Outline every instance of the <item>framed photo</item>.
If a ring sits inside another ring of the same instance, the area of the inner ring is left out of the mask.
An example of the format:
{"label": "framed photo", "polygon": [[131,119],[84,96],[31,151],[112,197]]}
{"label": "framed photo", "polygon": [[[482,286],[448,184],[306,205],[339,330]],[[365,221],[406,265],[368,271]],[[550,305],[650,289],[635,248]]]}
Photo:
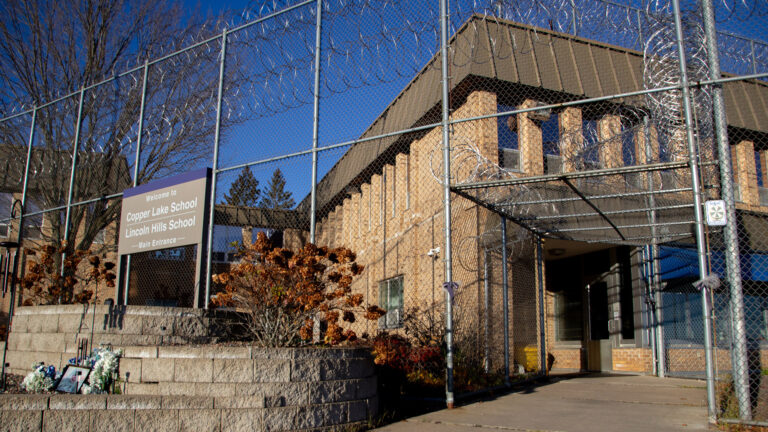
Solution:
{"label": "framed photo", "polygon": [[64,369],[61,377],[56,387],[56,391],[66,393],[74,394],[78,393],[90,374],[91,368],[82,366],[72,365],[67,365]]}

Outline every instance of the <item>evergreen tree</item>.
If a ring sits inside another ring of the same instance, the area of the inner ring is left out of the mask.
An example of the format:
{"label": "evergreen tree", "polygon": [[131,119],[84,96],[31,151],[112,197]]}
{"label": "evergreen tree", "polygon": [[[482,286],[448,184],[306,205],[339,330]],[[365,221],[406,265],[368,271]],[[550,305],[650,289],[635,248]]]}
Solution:
{"label": "evergreen tree", "polygon": [[230,185],[229,193],[224,196],[225,202],[230,205],[249,207],[256,207],[261,196],[261,191],[259,187],[259,182],[254,176],[248,166],[246,166],[235,181]]}
{"label": "evergreen tree", "polygon": [[280,169],[278,167],[274,172],[260,205],[262,208],[273,209],[289,209],[293,207],[295,203],[292,197],[292,193],[289,191],[285,191],[285,187],[286,181]]}

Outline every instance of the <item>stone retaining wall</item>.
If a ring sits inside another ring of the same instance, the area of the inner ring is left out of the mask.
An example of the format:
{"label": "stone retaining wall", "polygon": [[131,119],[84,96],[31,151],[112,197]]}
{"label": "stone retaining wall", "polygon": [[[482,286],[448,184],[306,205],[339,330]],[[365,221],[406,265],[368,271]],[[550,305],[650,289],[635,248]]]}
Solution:
{"label": "stone retaining wall", "polygon": [[248,347],[126,347],[120,366],[120,378],[127,381],[118,386],[126,395],[0,395],[0,429],[47,431],[74,430],[89,424],[89,430],[131,431],[156,430],[168,431],[197,430],[227,431],[260,430],[264,431],[350,429],[360,425],[377,414],[377,385],[372,359],[365,349],[259,349]]}
{"label": "stone retaining wall", "polygon": [[[172,431],[191,430],[235,431],[246,430],[308,430],[351,429],[375,416],[378,410],[377,383],[372,358],[366,349],[342,348],[283,348],[267,349],[248,346],[192,345],[171,345],[163,340],[166,336],[176,343],[198,337],[210,338],[210,325],[204,331],[206,316],[172,308],[129,308],[123,311],[120,324],[115,324],[115,315],[106,308],[98,305],[94,333],[95,343],[111,341],[111,345],[125,349],[119,365],[119,395],[0,395],[0,430],[22,430],[51,431],[80,429],[117,431],[164,430]],[[77,339],[90,336],[90,329],[83,331],[84,315],[90,321],[91,313],[83,314],[83,306],[51,306],[18,309],[9,340],[8,360],[11,373],[28,374],[33,363],[42,361],[60,368],[76,355]],[[120,342],[135,341],[134,336],[151,336],[140,341],[148,343],[126,345]]]}
{"label": "stone retaining wall", "polygon": [[82,339],[92,339],[92,345],[109,344],[115,346],[150,346],[197,343],[213,343],[236,327],[234,314],[186,308],[90,305],[60,305],[49,306],[20,307],[15,311],[11,333],[8,339],[9,360],[11,373],[26,373],[34,362],[42,361],[58,368],[66,364],[68,360],[76,355],[78,342]]}
{"label": "stone retaining wall", "polygon": [[250,407],[245,399],[239,404],[233,404],[231,399],[204,396],[192,397],[168,396],[92,395],[0,395],[0,428],[4,431],[37,431],[52,432],[81,430],[118,432],[123,431],[224,431],[350,430],[366,424],[368,416],[367,405],[362,402],[345,402],[296,407],[292,406]]}

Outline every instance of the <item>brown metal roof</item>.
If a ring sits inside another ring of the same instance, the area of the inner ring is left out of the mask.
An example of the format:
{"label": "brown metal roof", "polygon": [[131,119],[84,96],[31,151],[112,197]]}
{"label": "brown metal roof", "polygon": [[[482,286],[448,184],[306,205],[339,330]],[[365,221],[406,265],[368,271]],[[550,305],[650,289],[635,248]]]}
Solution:
{"label": "brown metal roof", "polygon": [[[475,86],[484,80],[468,80],[471,76],[562,94],[563,99],[600,97],[643,89],[643,55],[639,52],[570,35],[503,20],[476,15],[465,22],[452,39],[453,56],[450,69],[452,98],[458,88]],[[436,112],[440,102],[440,55],[432,59],[361,136],[366,138],[439,121],[439,117],[428,115]],[[402,140],[406,144],[414,138],[391,137],[352,146],[321,181],[318,185],[318,209],[321,215],[329,211],[345,197],[347,186],[363,183],[385,163],[393,161],[396,153],[408,150],[394,145]],[[724,84],[728,124],[732,127],[768,133],[768,84],[754,79]],[[308,210],[308,196],[298,208]]]}

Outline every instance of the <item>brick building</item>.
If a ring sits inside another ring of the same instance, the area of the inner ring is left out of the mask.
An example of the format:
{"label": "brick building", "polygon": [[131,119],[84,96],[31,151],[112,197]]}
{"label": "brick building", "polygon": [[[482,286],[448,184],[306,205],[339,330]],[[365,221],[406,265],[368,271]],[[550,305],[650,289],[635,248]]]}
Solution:
{"label": "brick building", "polygon": [[[653,368],[656,319],[669,336],[663,343],[668,370],[697,375],[705,369],[689,359],[703,357],[700,300],[690,285],[698,276],[695,259],[691,258],[693,209],[687,147],[680,130],[662,134],[648,119],[647,99],[638,96],[499,117],[481,117],[501,112],[643,90],[643,53],[538,28],[475,16],[462,26],[454,37],[450,79],[453,159],[452,230],[454,280],[460,285],[455,299],[458,342],[498,368],[503,340],[500,216],[507,217],[508,240],[509,334],[515,363],[529,369],[538,369],[542,346],[553,368],[651,373]],[[367,269],[354,288],[390,311],[378,324],[365,324],[364,331],[404,328],[403,315],[428,320],[444,308],[443,202],[441,184],[440,72],[438,55],[418,74],[319,183],[317,244],[351,247]],[[766,226],[767,201],[762,198],[768,139],[768,85],[749,80],[724,85],[739,200],[739,218],[752,243],[745,247],[753,257],[768,249],[759,234]],[[702,164],[705,199],[718,197],[717,167]],[[755,336],[766,364],[768,318],[754,317],[765,329]],[[703,161],[715,161],[713,139],[701,136],[700,151]],[[714,230],[710,234],[711,253],[722,265],[722,253],[717,251],[720,234]],[[766,298],[750,293],[761,311],[768,316]],[[402,130],[410,132],[370,141],[366,138]],[[475,187],[469,183],[501,179],[506,182]],[[762,270],[752,272],[753,282],[766,282]],[[660,247],[652,257],[648,252],[653,239]],[[655,262],[657,278],[653,283],[649,270]],[[712,272],[723,273],[714,257]],[[543,246],[538,253],[535,238],[543,238]],[[683,351],[685,362],[674,361]],[[728,364],[727,354],[717,357]]]}

